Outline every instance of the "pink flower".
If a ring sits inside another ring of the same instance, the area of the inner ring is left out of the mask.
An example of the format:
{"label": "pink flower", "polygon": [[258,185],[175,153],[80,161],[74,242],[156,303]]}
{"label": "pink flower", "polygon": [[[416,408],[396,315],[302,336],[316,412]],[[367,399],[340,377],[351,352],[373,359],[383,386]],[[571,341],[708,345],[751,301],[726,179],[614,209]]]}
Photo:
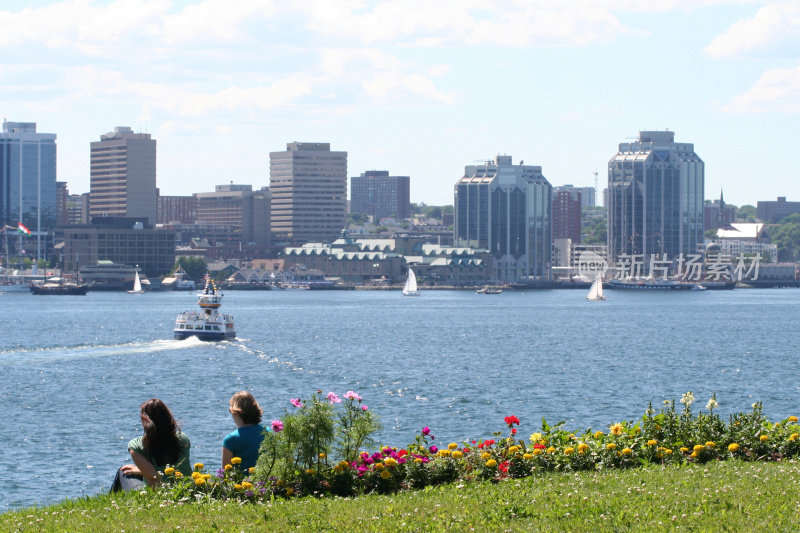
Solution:
{"label": "pink flower", "polygon": [[361,407],[362,411],[366,411],[368,410],[368,406],[366,405],[362,405]]}
{"label": "pink flower", "polygon": [[326,397],[330,402],[331,406],[332,405],[336,403],[341,403],[342,400],[333,392],[329,392]]}
{"label": "pink flower", "polygon": [[296,399],[290,399],[290,402],[296,407],[301,408],[304,406],[299,398]]}
{"label": "pink flower", "polygon": [[358,394],[353,391],[348,391],[344,394],[344,398],[349,399],[355,400],[360,402],[362,399]]}
{"label": "pink flower", "polygon": [[272,420],[271,424],[272,426],[272,430],[275,432],[279,432],[283,430],[284,429],[284,425],[282,421],[280,420]]}
{"label": "pink flower", "polygon": [[424,435],[426,436],[430,434],[430,428],[426,426],[422,428],[422,435]]}

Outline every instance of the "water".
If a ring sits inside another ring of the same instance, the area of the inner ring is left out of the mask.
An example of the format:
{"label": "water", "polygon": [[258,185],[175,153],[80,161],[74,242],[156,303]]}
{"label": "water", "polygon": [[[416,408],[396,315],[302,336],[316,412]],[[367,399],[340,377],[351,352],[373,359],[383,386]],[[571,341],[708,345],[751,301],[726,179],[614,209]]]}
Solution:
{"label": "water", "polygon": [[188,293],[90,293],[86,296],[1,295],[5,322],[0,343],[0,409],[4,419],[0,429],[0,510],[106,492],[117,467],[129,461],[126,443],[141,432],[138,410],[144,400],[158,396],[170,406],[192,443],[192,460],[219,467],[222,437],[234,428],[227,409],[229,396],[241,388],[251,390],[264,408],[266,422],[292,408],[288,398],[307,397],[316,390],[360,393],[385,424],[380,441],[403,446],[426,424],[442,443],[484,437],[503,429],[503,416],[518,415],[523,436],[538,429],[544,416],[550,423],[565,419],[571,429],[606,428],[611,422],[639,419],[651,400],[655,407],[692,389],[700,409],[715,390],[722,414],[750,409],[752,402],[763,401],[766,413],[772,420],[800,414],[795,335],[800,291],[787,289],[650,293],[610,291],[605,302],[586,302],[583,291],[507,291],[499,295],[478,295],[468,291],[425,291],[419,298],[404,298],[396,291],[228,291],[223,309],[235,315],[239,340],[219,343],[170,340],[175,313],[195,307],[195,297]]}

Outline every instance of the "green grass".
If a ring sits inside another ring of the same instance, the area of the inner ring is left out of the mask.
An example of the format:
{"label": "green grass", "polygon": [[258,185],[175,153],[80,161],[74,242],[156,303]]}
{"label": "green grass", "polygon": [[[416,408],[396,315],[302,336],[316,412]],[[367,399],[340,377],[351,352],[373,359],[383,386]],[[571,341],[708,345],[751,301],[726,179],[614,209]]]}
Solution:
{"label": "green grass", "polygon": [[792,531],[797,531],[800,523],[800,463],[793,461],[776,463],[729,461],[669,468],[650,467],[619,471],[568,473],[551,473],[518,480],[450,485],[386,496],[372,495],[351,499],[294,499],[256,505],[231,502],[181,503],[162,501],[154,493],[111,495],[68,501],[49,507],[28,509],[0,514],[0,531],[290,531],[504,531]]}

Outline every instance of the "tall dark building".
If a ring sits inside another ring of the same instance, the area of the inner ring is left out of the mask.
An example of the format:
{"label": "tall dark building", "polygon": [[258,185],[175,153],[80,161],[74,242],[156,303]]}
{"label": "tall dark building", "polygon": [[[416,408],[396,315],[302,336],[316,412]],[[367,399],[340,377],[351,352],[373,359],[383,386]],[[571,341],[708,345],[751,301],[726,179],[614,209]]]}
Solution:
{"label": "tall dark building", "polygon": [[553,189],[552,200],[553,234],[553,239],[569,238],[574,243],[581,243],[582,220],[581,216],[582,208],[582,190],[578,188],[574,188],[569,186],[557,187]]}
{"label": "tall dark building", "polygon": [[402,219],[410,219],[410,176],[390,176],[388,171],[373,170],[364,172],[359,176],[351,177],[351,195],[350,212],[355,213],[360,213],[372,216],[376,222],[383,218],[392,216]]}
{"label": "tall dark building", "polygon": [[622,254],[639,255],[649,258],[653,254],[661,258],[663,253],[673,260],[681,254],[694,253],[703,241],[704,164],[695,151],[692,143],[674,143],[674,131],[640,131],[638,141],[620,144],[617,154],[608,163],[608,236],[609,256],[613,262]]}

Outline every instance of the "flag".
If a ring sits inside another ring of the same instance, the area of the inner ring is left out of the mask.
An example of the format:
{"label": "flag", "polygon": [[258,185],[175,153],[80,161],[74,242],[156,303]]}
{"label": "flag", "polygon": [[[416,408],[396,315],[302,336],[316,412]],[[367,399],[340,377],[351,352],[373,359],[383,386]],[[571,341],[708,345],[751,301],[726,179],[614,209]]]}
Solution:
{"label": "flag", "polygon": [[18,225],[18,230],[19,232],[27,235],[31,235],[31,232],[23,223],[19,222]]}

